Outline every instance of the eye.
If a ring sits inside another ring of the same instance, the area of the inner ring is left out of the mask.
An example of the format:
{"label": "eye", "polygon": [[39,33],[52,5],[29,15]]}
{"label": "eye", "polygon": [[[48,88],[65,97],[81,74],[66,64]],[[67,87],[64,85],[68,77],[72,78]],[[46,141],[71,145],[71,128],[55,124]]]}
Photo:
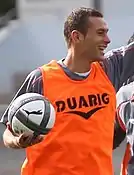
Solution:
{"label": "eye", "polygon": [[100,35],[104,35],[104,31],[98,31],[97,34]]}

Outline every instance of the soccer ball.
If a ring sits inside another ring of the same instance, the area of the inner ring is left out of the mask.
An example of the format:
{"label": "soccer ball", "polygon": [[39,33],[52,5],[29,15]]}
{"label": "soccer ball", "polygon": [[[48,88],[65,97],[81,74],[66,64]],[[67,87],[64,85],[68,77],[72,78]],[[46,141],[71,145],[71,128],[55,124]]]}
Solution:
{"label": "soccer ball", "polygon": [[31,133],[35,135],[43,134],[44,135],[48,133],[53,127],[55,123],[56,113],[54,108],[50,102],[41,95],[36,93],[26,93],[16,98],[12,103],[9,109],[8,114],[8,119],[10,126],[12,130],[15,135],[19,135],[23,133]]}

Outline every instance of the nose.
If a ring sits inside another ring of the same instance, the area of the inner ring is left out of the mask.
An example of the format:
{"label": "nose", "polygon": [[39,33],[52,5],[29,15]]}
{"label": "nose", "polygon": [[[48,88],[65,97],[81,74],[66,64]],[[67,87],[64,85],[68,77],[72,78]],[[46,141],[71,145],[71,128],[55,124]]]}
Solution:
{"label": "nose", "polygon": [[108,35],[106,33],[105,39],[104,37],[104,42],[107,44],[109,44],[111,41]]}

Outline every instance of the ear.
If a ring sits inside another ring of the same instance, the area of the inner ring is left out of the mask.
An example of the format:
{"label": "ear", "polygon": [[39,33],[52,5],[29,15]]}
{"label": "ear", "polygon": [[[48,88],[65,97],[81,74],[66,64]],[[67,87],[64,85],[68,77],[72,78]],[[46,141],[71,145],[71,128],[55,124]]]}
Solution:
{"label": "ear", "polygon": [[84,38],[83,34],[82,34],[78,31],[77,30],[73,30],[71,33],[71,38],[74,43],[79,43],[84,40]]}

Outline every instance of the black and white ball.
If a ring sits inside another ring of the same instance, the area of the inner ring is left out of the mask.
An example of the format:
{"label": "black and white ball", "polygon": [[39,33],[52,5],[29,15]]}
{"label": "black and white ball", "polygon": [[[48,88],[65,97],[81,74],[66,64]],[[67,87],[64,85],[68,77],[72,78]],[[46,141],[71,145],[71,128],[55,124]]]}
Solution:
{"label": "black and white ball", "polygon": [[26,93],[16,98],[11,105],[8,112],[8,120],[12,130],[15,133],[13,134],[19,135],[23,133],[31,133],[35,135],[43,134],[44,135],[48,133],[53,127],[55,123],[55,121],[56,115],[55,110],[51,103],[41,95],[36,93]]}

